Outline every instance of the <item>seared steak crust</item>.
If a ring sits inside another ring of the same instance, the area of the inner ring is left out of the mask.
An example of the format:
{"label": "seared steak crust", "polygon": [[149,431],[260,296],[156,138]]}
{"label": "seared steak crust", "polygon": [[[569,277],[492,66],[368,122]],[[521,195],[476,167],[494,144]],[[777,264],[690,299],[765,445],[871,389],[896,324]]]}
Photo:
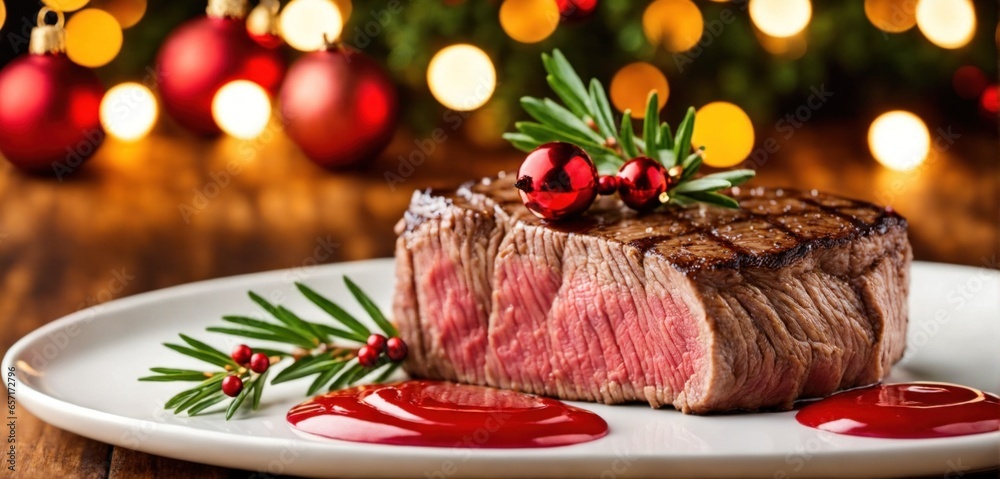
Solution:
{"label": "seared steak crust", "polygon": [[904,351],[910,254],[904,218],[882,207],[815,192],[755,188],[733,191],[743,209],[733,210],[696,206],[638,215],[611,198],[603,198],[582,217],[567,223],[547,223],[531,215],[520,202],[510,174],[446,192],[417,192],[399,228],[395,317],[412,350],[405,366],[412,375],[508,388],[569,399],[616,403],[636,400],[698,413],[739,409],[789,408],[797,398],[814,397],[880,380]]}

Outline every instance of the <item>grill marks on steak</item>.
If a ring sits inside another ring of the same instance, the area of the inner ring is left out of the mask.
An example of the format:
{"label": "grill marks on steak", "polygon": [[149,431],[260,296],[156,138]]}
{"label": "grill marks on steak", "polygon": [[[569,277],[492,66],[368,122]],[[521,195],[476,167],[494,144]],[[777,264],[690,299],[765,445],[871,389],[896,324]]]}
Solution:
{"label": "grill marks on steak", "polygon": [[545,224],[522,206],[509,176],[467,186],[454,193],[417,192],[402,224],[397,249],[398,284],[394,310],[402,334],[412,348],[406,367],[413,375],[509,388],[564,398],[606,402],[645,401],[654,406],[669,404],[690,413],[733,409],[788,408],[796,398],[826,395],[839,389],[878,381],[903,353],[909,249],[903,218],[873,205],[816,193],[759,189],[737,191],[742,210],[693,207],[637,216],[609,197],[600,200],[587,214],[571,223]]}

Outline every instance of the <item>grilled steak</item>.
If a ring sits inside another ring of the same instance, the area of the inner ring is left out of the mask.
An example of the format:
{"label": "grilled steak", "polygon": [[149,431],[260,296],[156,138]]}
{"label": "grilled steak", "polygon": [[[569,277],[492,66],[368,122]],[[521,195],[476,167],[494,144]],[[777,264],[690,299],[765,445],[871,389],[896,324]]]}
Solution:
{"label": "grilled steak", "polygon": [[615,403],[643,401],[656,408],[668,404],[687,413],[790,408],[796,399],[828,395],[836,390],[878,382],[904,353],[909,270],[911,256],[904,217],[871,204],[814,192],[756,188],[732,191],[743,208],[737,211],[697,205],[638,216],[613,198],[603,197],[580,219],[552,225],[534,217],[519,201],[512,175],[503,175],[447,192],[417,192],[399,228],[394,316],[411,352],[405,367],[414,376],[493,386],[567,399]]}

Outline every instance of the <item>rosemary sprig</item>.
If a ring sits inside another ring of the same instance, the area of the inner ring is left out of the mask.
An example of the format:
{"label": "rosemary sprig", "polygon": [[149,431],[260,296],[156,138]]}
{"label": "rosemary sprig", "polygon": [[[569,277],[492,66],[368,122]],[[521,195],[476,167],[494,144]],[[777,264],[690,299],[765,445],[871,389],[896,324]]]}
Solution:
{"label": "rosemary sprig", "polygon": [[522,97],[521,105],[534,120],[515,123],[516,132],[504,133],[504,138],[521,151],[529,152],[543,144],[556,141],[571,143],[587,151],[602,174],[614,174],[626,161],[639,156],[646,156],[662,163],[672,178],[671,187],[660,201],[681,206],[696,203],[705,203],[730,208],[738,208],[738,203],[718,191],[746,182],[756,174],[753,170],[745,169],[733,170],[697,177],[697,173],[702,164],[703,146],[691,151],[691,140],[694,128],[695,108],[689,108],[675,132],[666,122],[659,123],[658,97],[655,91],[649,93],[640,137],[633,129],[632,112],[626,109],[620,122],[616,123],[603,85],[596,79],[591,79],[588,88],[558,48],[550,54],[542,53],[542,61],[547,74],[546,80],[563,105],[547,98]]}
{"label": "rosemary sprig", "polygon": [[[329,315],[333,324],[308,321],[283,306],[273,304],[251,290],[249,298],[271,316],[265,320],[242,316],[228,315],[221,318],[228,326],[209,326],[206,331],[244,338],[268,341],[289,346],[289,350],[253,347],[254,351],[269,356],[271,367],[259,374],[236,362],[227,354],[201,341],[180,333],[181,344],[163,343],[169,349],[211,365],[212,369],[202,370],[155,367],[150,370],[155,374],[138,379],[150,382],[197,382],[195,386],[185,389],[166,401],[164,408],[178,414],[198,415],[230,398],[225,414],[227,421],[247,404],[254,411],[258,409],[269,377],[275,365],[290,359],[290,363],[270,380],[271,385],[309,377],[314,378],[306,393],[311,396],[324,389],[332,391],[353,385],[377,372],[373,382],[385,382],[402,363],[391,359],[385,354],[380,354],[378,362],[366,368],[358,360],[359,346],[343,342],[364,344],[373,333],[364,323],[347,312],[341,307],[304,284],[296,283],[296,287],[307,299]],[[398,332],[370,298],[355,283],[345,276],[345,285],[381,333],[390,338],[398,336]],[[222,381],[228,376],[237,376],[245,383],[242,391],[234,398],[227,397],[221,390]],[[340,340],[334,344],[332,337]]]}

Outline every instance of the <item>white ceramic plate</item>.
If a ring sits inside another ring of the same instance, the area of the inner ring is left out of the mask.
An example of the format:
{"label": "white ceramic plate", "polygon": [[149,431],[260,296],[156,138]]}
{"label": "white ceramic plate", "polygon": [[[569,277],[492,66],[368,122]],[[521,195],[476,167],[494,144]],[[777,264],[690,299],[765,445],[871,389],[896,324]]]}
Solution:
{"label": "white ceramic plate", "polygon": [[[4,359],[3,368],[17,367],[17,404],[53,425],[106,443],[184,460],[271,473],[309,476],[408,477],[442,478],[449,477],[577,476],[604,477],[653,476],[764,476],[768,477],[941,475],[998,466],[1000,432],[946,439],[892,440],[834,435],[798,425],[792,412],[698,417],[640,406],[609,406],[575,403],[604,417],[612,430],[607,437],[590,443],[551,449],[480,450],[366,445],[305,437],[293,432],[284,422],[285,411],[301,400],[308,381],[286,383],[269,389],[257,414],[226,421],[218,414],[190,418],[165,412],[161,404],[186,383],[137,383],[151,365],[186,367],[186,358],[159,345],[179,332],[191,333],[220,347],[229,348],[236,342],[225,336],[203,331],[223,314],[252,314],[257,311],[245,295],[249,288],[318,319],[323,315],[294,292],[292,281],[304,281],[344,305],[355,305],[341,284],[340,275],[350,275],[381,304],[388,306],[394,277],[391,259],[240,276],[196,283],[130,297],[78,312],[40,328],[14,344]],[[1000,273],[985,269],[918,263],[913,267],[909,356],[893,370],[891,381],[929,380],[955,382],[995,393],[1000,389],[1000,348],[996,347],[1000,331]]]}

